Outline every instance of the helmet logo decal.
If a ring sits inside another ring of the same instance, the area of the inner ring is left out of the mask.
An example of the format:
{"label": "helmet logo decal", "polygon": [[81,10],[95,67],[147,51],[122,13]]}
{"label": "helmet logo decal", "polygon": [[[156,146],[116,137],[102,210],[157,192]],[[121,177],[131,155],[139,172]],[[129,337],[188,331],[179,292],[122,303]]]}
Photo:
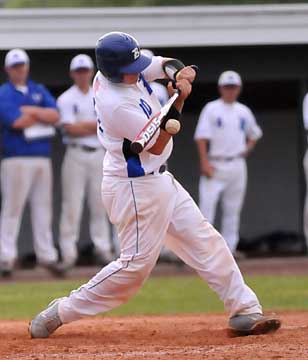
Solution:
{"label": "helmet logo decal", "polygon": [[134,60],[138,59],[140,55],[140,49],[137,47],[132,50],[132,51],[134,58]]}

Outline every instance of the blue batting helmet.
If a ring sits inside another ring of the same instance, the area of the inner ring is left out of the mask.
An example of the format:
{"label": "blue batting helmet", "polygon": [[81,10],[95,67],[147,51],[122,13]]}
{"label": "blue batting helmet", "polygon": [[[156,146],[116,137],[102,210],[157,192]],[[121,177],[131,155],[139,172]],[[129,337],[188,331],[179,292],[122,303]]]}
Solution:
{"label": "blue batting helmet", "polygon": [[135,38],[123,32],[110,32],[100,38],[97,43],[95,51],[96,57],[97,67],[102,74],[111,81],[117,83],[121,82],[123,78],[123,74],[133,74],[142,72],[151,63],[151,59],[141,54],[139,45]]}

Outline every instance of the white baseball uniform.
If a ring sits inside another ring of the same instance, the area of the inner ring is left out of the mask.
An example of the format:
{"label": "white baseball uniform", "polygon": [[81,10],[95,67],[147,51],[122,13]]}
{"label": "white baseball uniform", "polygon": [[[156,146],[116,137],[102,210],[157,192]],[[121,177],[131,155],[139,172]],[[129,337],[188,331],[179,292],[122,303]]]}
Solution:
{"label": "white baseball uniform", "polygon": [[[63,140],[67,147],[62,167],[62,207],[60,223],[60,232],[59,243],[64,262],[71,264],[75,262],[78,256],[77,245],[79,234],[82,211],[85,197],[88,203],[90,214],[90,235],[98,254],[106,258],[110,258],[111,246],[109,231],[109,224],[105,210],[100,199],[100,190],[102,177],[103,173],[102,168],[105,152],[98,139],[96,134],[85,136],[76,137],[65,134]],[[94,94],[92,87],[87,93],[83,93],[75,84],[59,97],[57,103],[60,113],[60,121],[62,125],[69,124],[73,124],[80,121],[96,121],[96,116],[94,108],[93,99]]]}
{"label": "white baseball uniform", "polygon": [[169,97],[167,89],[165,86],[155,81],[154,81],[150,83],[150,87],[151,87],[154,93],[158,99],[162,107],[167,101],[168,101]]}
{"label": "white baseball uniform", "polygon": [[211,224],[214,222],[217,202],[221,196],[222,203],[222,219],[221,232],[232,252],[236,250],[239,239],[240,214],[245,194],[247,181],[247,169],[245,159],[241,156],[246,150],[246,144],[247,138],[254,140],[258,139],[262,136],[262,132],[260,128],[257,124],[254,116],[248,107],[238,102],[230,104],[225,103],[222,99],[218,99],[207,104],[201,112],[195,134],[195,140],[205,139],[209,141],[208,159],[215,169],[214,177],[210,178],[203,176],[200,177],[199,188],[199,202],[201,211]]}
{"label": "white baseball uniform", "polygon": [[[106,150],[102,188],[102,197],[111,222],[115,224],[121,245],[121,257],[105,267],[87,283],[59,302],[59,315],[63,323],[76,320],[85,315],[92,315],[110,310],[125,302],[134,295],[148,277],[155,264],[164,243],[188,264],[194,268],[199,274],[218,294],[231,314],[242,313],[261,313],[261,307],[254,292],[245,285],[241,274],[223,238],[204,218],[191,197],[169,172],[158,173],[160,166],[165,163],[172,151],[173,145],[172,138],[160,156],[144,151],[138,155],[133,154],[129,147],[130,143],[144,126],[150,117],[160,110],[160,104],[147,82],[164,77],[161,57],[154,57],[150,66],[145,70],[136,84],[111,83],[101,73],[97,73],[94,84],[96,107],[99,119],[98,133],[101,141]],[[154,144],[159,133],[158,133],[147,149]],[[173,237],[166,237],[167,233]]]}
{"label": "white baseball uniform", "polygon": [[[308,249],[308,191],[306,191],[305,205],[304,208],[304,232],[306,240],[307,247]],[[308,130],[308,94],[304,97],[303,106],[303,115],[304,127],[307,132]],[[304,157],[303,162],[306,180],[306,184],[308,184],[308,150],[307,150]]]}

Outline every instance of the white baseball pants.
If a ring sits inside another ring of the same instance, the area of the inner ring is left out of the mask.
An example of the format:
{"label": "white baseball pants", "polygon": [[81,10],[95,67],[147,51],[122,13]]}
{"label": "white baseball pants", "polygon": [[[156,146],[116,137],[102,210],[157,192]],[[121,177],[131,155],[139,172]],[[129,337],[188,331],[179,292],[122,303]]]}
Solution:
{"label": "white baseball pants", "polygon": [[[226,308],[233,315],[239,313],[262,313],[261,307],[255,294],[245,283],[235,261],[224,240],[221,236],[205,219],[189,194],[173,177],[170,173],[166,173],[130,179],[107,177],[103,178],[102,193],[103,201],[111,221],[116,225],[121,246],[121,254],[119,259],[106,266],[87,283],[71,293],[68,297],[62,298],[59,304],[59,314],[62,322],[67,323],[88,315],[93,315],[111,310],[125,302],[136,293],[147,278],[155,265],[163,243],[167,239],[166,245],[184,261],[196,270],[199,274],[219,296]],[[166,237],[167,233],[173,236]]]}
{"label": "white baseball pants", "polygon": [[246,191],[247,181],[247,170],[246,161],[240,157],[231,161],[212,161],[211,163],[216,170],[214,175],[211,179],[204,176],[200,176],[199,189],[199,201],[200,209],[203,214],[212,225],[214,223],[217,205],[218,201],[221,199],[222,210],[221,229],[221,233],[228,245],[232,253],[235,253],[239,240],[240,215]]}
{"label": "white baseball pants", "polygon": [[62,166],[62,207],[60,223],[60,232],[59,243],[63,261],[70,263],[74,263],[78,257],[77,244],[79,236],[81,217],[85,198],[87,201],[90,213],[90,235],[97,252],[102,255],[111,253],[111,245],[109,224],[105,210],[101,201],[101,185],[103,170],[102,171],[105,151],[101,148],[93,152],[87,152],[80,148],[67,147]]}
{"label": "white baseball pants", "polygon": [[24,207],[28,199],[30,203],[32,226],[34,239],[34,249],[39,262],[45,264],[57,261],[58,255],[53,243],[51,226],[52,216],[52,169],[50,159],[41,157],[15,157],[2,160],[1,165],[1,184],[2,204],[0,220],[0,262],[12,266],[17,257],[17,240]]}

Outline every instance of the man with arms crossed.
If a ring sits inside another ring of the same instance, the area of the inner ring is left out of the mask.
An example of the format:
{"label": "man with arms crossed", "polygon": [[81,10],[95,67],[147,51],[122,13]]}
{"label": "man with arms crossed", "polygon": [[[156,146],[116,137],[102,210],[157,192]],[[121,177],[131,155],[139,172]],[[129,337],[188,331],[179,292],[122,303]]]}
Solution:
{"label": "man with arms crossed", "polygon": [[[191,91],[191,85],[196,75],[192,68],[186,67],[178,60],[159,57],[148,58],[140,54],[139,45],[133,37],[125,33],[113,32],[105,35],[99,39],[96,49],[97,66],[99,70],[94,81],[94,87],[98,124],[99,137],[107,151],[104,162],[104,174],[102,188],[103,201],[111,221],[116,226],[121,246],[120,258],[106,266],[86,284],[66,297],[54,301],[31,322],[29,330],[33,338],[47,337],[63,324],[68,323],[86,316],[108,311],[124,303],[136,293],[150,274],[158,258],[163,242],[189,265],[193,267],[220,297],[231,315],[230,328],[245,334],[266,333],[277,329],[280,325],[280,321],[274,317],[264,317],[258,299],[252,290],[245,284],[241,274],[223,238],[202,215],[192,198],[170,173],[161,168],[171,154],[173,145],[172,136],[166,131],[164,122],[151,141],[139,155],[134,154],[130,147],[131,143],[153,115],[160,111],[160,103],[147,83],[156,79],[171,78],[181,93],[166,117],[179,118],[185,101]],[[169,95],[175,92],[169,82]]]}
{"label": "man with arms crossed", "polygon": [[54,135],[54,129],[51,125],[56,123],[59,119],[55,100],[44,86],[28,79],[29,71],[29,57],[22,49],[13,49],[6,54],[5,61],[5,68],[9,81],[0,87],[0,122],[2,126],[3,138],[3,158],[1,164],[1,190],[2,200],[0,224],[0,268],[3,275],[9,276],[13,270],[17,255],[17,240],[24,207],[28,199],[30,203],[32,224],[34,240],[34,248],[39,263],[52,271],[56,271],[58,255],[53,243],[51,226],[52,214],[52,185],[51,144],[48,137]]}
{"label": "man with arms crossed", "polygon": [[239,74],[233,71],[226,71],[219,76],[218,85],[221,98],[210,102],[202,109],[195,134],[195,138],[199,151],[201,175],[199,185],[199,198],[200,210],[209,222],[213,225],[218,199],[222,199],[222,223],[221,232],[234,256],[239,258],[242,254],[236,251],[239,239],[240,215],[247,185],[247,169],[245,159],[255,146],[257,142],[262,136],[262,132],[249,108],[237,101],[241,91],[242,82]]}
{"label": "man with arms crossed", "polygon": [[100,191],[103,172],[102,166],[105,152],[97,137],[96,131],[97,123],[93,100],[94,94],[91,85],[94,65],[90,57],[84,54],[79,54],[72,59],[70,66],[70,74],[75,84],[60,96],[57,103],[60,113],[60,120],[64,134],[63,141],[67,146],[62,168],[62,207],[60,223],[60,233],[59,242],[62,258],[62,263],[59,267],[64,271],[70,269],[75,264],[78,255],[77,245],[84,199],[88,201],[90,216],[90,234],[95,247],[96,254],[101,261],[105,265],[112,260],[110,236],[108,219],[100,198]]}

